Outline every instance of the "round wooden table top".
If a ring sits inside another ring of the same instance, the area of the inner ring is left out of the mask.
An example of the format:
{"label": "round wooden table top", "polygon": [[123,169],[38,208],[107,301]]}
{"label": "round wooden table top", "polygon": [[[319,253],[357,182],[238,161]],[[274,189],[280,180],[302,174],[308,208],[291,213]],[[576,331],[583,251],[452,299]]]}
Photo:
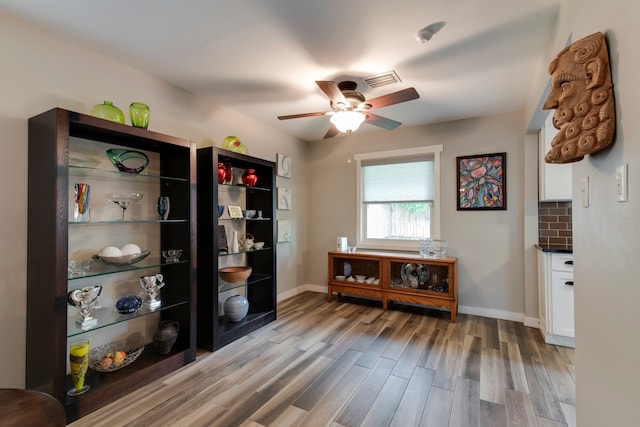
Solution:
{"label": "round wooden table top", "polygon": [[66,425],[66,415],[62,404],[51,396],[47,394],[34,390],[14,389],[0,389],[0,426],[7,427],[15,426],[28,427],[57,427]]}

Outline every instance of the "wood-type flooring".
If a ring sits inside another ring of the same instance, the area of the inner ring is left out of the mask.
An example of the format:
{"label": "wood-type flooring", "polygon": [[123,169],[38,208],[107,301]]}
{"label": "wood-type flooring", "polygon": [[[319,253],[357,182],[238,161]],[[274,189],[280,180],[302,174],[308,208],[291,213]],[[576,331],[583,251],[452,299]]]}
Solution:
{"label": "wood-type flooring", "polygon": [[527,426],[548,427],[575,426],[575,386],[574,349],[544,344],[538,330],[516,322],[459,314],[455,324],[449,322],[449,312],[394,305],[385,313],[379,302],[343,297],[328,304],[325,294],[306,292],[279,303],[277,321],[213,353],[200,352],[195,362],[98,410],[71,424],[75,427],[154,426],[242,426],[249,427],[272,426],[377,426],[429,426]]}

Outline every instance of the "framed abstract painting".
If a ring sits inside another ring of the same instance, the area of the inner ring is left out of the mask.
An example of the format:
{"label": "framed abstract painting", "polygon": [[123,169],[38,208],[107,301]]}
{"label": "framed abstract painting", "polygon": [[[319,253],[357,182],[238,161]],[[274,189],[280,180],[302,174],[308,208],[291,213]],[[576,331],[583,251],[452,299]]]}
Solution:
{"label": "framed abstract painting", "polygon": [[457,210],[507,210],[506,187],[506,153],[497,153],[457,157],[457,183],[458,188],[457,201]]}

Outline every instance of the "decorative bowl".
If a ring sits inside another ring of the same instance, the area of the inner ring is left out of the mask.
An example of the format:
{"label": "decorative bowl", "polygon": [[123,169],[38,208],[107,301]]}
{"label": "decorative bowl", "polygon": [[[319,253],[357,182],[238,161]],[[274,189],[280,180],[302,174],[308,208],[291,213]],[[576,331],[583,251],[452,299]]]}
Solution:
{"label": "decorative bowl", "polygon": [[[130,340],[122,340],[99,346],[90,350],[89,355],[89,366],[93,369],[100,372],[112,372],[125,367],[134,362],[140,355],[144,349],[144,345],[141,345],[140,341]],[[102,360],[107,356],[111,354],[112,355],[120,351],[125,351],[126,355],[120,364],[113,363],[108,367],[102,364]]]}
{"label": "decorative bowl", "polygon": [[138,310],[142,305],[142,299],[138,296],[133,295],[131,296],[126,296],[121,298],[116,301],[116,307],[117,311],[121,314],[132,314],[138,311]]}
{"label": "decorative bowl", "polygon": [[107,257],[96,255],[91,256],[93,259],[101,262],[108,265],[130,265],[140,261],[147,257],[150,253],[150,251],[144,251],[137,254],[133,254],[114,257]]}
{"label": "decorative bowl", "polygon": [[136,150],[118,149],[110,149],[106,151],[109,158],[116,168],[121,172],[138,174],[144,170],[149,163],[149,159],[145,153]]}
{"label": "decorative bowl", "polygon": [[233,267],[229,267],[223,268],[218,270],[220,277],[225,281],[229,283],[239,283],[245,281],[250,275],[252,271],[252,267],[244,266],[235,266]]}
{"label": "decorative bowl", "polygon": [[218,205],[218,217],[221,217],[224,212],[225,205]]}
{"label": "decorative bowl", "polygon": [[243,217],[246,219],[248,219],[252,218],[256,215],[257,211],[255,210],[242,210]]}
{"label": "decorative bowl", "polygon": [[264,247],[265,243],[263,242],[255,242],[253,246],[254,249],[262,249]]}

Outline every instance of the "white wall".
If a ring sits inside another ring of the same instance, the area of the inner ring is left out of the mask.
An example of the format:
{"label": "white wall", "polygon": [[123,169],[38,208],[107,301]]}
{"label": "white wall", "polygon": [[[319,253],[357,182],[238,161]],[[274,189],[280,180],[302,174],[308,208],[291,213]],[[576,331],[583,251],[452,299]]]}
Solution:
{"label": "white wall", "polygon": [[[523,268],[524,226],[524,199],[523,192],[524,138],[521,127],[522,113],[516,113],[450,122],[429,126],[396,129],[392,132],[360,133],[311,144],[307,173],[310,178],[309,189],[309,244],[306,256],[307,284],[326,287],[327,279],[327,251],[334,249],[336,236],[348,236],[350,242],[355,242],[356,219],[355,162],[347,163],[348,156],[357,153],[373,152],[394,149],[442,144],[444,148],[441,159],[442,181],[441,237],[449,241],[448,255],[459,257],[459,304],[462,312],[474,313],[522,321],[525,312]],[[456,156],[507,152],[507,211],[456,211]],[[527,161],[536,162],[535,157]]]}
{"label": "white wall", "polygon": [[249,148],[251,155],[275,161],[277,152],[292,156],[293,176],[286,184],[300,197],[295,197],[293,209],[278,214],[293,220],[295,230],[293,242],[278,245],[278,294],[288,293],[301,283],[302,248],[306,247],[306,200],[303,196],[306,192],[305,170],[306,143],[266,127],[247,117],[175,88],[127,66],[98,55],[71,42],[59,39],[0,13],[0,46],[2,93],[0,100],[0,177],[3,183],[3,209],[0,215],[0,340],[2,347],[0,354],[0,387],[24,387],[25,365],[26,301],[27,118],[55,107],[86,113],[96,104],[108,99],[125,111],[133,100],[142,101],[151,106],[150,130],[186,138],[197,142],[198,146],[219,145],[226,135],[238,135]]}
{"label": "white wall", "polygon": [[[640,120],[640,87],[637,80],[640,60],[636,52],[639,37],[638,20],[640,13],[640,3],[635,0],[564,0],[562,4],[556,33],[551,44],[553,51],[549,60],[561,49],[571,33],[574,41],[598,31],[604,32],[607,39],[616,101],[617,127],[614,145],[573,165],[573,242],[575,265],[575,284],[577,419],[577,425],[584,427],[617,426],[636,426],[640,417],[637,386],[640,382],[638,359],[640,351],[638,304],[640,300],[637,263],[640,252]],[[621,203],[615,202],[615,167],[628,163],[629,179],[629,202]],[[589,176],[590,190],[590,207],[582,208],[580,202],[580,180]],[[531,116],[539,100],[533,95],[527,105],[527,119]],[[534,84],[542,89],[549,75],[541,75]]]}

